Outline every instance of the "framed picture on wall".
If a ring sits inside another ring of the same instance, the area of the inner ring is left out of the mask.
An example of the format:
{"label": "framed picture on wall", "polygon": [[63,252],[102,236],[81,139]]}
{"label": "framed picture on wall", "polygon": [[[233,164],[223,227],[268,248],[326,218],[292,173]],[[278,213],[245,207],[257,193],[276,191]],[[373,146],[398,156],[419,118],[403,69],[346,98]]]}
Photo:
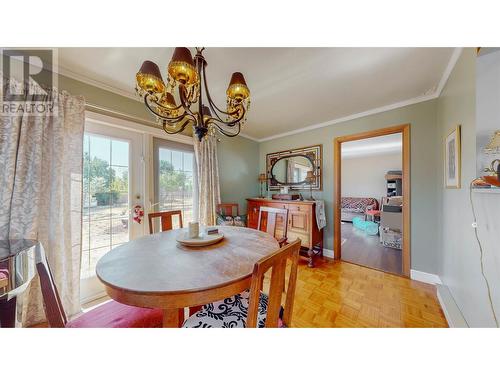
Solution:
{"label": "framed picture on wall", "polygon": [[445,140],[445,188],[461,188],[461,128],[459,124],[453,131],[449,133]]}

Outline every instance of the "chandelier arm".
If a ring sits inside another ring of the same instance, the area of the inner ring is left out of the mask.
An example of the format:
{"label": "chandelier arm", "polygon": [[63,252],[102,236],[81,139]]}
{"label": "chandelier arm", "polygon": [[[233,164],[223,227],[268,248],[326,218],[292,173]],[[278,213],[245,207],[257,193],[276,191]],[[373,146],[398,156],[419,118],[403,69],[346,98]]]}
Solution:
{"label": "chandelier arm", "polygon": [[221,125],[223,125],[233,127],[237,125],[240,125],[241,127],[240,121],[245,117],[245,113],[246,113],[245,109],[243,107],[243,112],[241,116],[234,120],[229,122],[212,117],[207,123],[212,123],[218,127]]}
{"label": "chandelier arm", "polygon": [[179,85],[179,92],[181,104],[185,111],[191,115],[191,116],[196,117],[195,113],[194,113],[191,111],[189,103],[184,93],[185,87],[184,85]]}
{"label": "chandelier arm", "polygon": [[240,122],[244,117],[246,113],[246,110],[243,105],[242,108],[242,114],[236,119],[232,121],[228,122],[221,119],[213,118],[212,119],[214,123],[222,123],[223,125],[232,127],[240,123]]}
{"label": "chandelier arm", "polygon": [[212,124],[217,127],[220,132],[224,135],[230,137],[234,137],[240,134],[241,128],[241,124],[238,123],[238,128],[237,132],[234,133],[232,132],[229,133],[219,125],[215,119],[212,119],[207,122],[207,126],[208,124]]}
{"label": "chandelier arm", "polygon": [[206,77],[205,65],[203,65],[203,79],[205,88],[205,92],[210,106],[212,110],[213,110],[220,121],[224,121],[219,116],[217,112],[217,111],[223,114],[231,116],[232,114],[233,113],[226,112],[220,109],[215,103],[212,99],[208,88],[207,75]]}
{"label": "chandelier arm", "polygon": [[162,126],[163,129],[166,133],[171,134],[176,134],[182,132],[186,127],[188,123],[189,122],[185,122],[181,127],[176,130],[172,131],[167,128],[167,124],[165,122]]}
{"label": "chandelier arm", "polygon": [[181,120],[189,114],[185,113],[176,117],[170,117],[160,114],[153,109],[149,104],[148,100],[147,100],[150,94],[146,92],[144,99],[145,106],[147,107],[149,111],[153,113],[156,116],[162,119],[166,120],[170,122],[177,122]]}

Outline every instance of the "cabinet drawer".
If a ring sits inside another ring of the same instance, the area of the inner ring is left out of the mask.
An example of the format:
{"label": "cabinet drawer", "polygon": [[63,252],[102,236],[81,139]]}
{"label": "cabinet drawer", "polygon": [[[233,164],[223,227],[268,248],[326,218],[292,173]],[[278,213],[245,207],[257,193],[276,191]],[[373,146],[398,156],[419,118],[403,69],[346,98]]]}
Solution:
{"label": "cabinet drawer", "polygon": [[309,233],[300,232],[293,230],[289,229],[287,235],[287,242],[292,242],[300,238],[301,240],[301,246],[306,248],[310,248],[311,246],[311,239]]}

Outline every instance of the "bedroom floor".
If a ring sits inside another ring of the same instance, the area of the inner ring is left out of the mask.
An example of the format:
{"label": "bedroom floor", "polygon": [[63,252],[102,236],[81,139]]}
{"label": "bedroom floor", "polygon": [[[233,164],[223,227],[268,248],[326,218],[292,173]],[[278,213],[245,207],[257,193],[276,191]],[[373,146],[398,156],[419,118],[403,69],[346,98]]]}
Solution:
{"label": "bedroom floor", "polygon": [[362,231],[353,227],[352,223],[342,222],[341,229],[342,242],[341,249],[341,259],[345,261],[396,274],[402,275],[402,253],[400,250],[384,247],[379,241],[381,237],[369,235]]}

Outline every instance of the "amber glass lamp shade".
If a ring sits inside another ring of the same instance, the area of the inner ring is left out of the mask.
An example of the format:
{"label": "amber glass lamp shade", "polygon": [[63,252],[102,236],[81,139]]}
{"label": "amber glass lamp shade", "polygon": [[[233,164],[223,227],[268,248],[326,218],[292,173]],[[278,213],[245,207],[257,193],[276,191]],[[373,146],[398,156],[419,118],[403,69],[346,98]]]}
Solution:
{"label": "amber glass lamp shade", "polygon": [[167,92],[162,97],[159,101],[158,104],[161,106],[157,108],[159,109],[158,110],[161,114],[169,116],[177,116],[178,114],[177,105],[173,96],[171,93]]}
{"label": "amber glass lamp shade", "polygon": [[241,72],[233,73],[228,87],[226,93],[229,98],[237,101],[241,101],[248,98],[250,95],[250,91],[246,84],[245,78]]}
{"label": "amber glass lamp shade", "polygon": [[173,79],[178,82],[186,85],[190,85],[194,84],[198,82],[198,74],[196,69],[194,65],[193,59],[191,53],[189,49],[184,47],[177,47],[174,51],[172,58],[168,66],[168,72]]}
{"label": "amber glass lamp shade", "polygon": [[136,79],[138,87],[143,90],[151,94],[157,94],[161,93],[165,91],[165,85],[161,76],[159,68],[154,62],[148,61],[144,61],[139,71],[136,75]]}

